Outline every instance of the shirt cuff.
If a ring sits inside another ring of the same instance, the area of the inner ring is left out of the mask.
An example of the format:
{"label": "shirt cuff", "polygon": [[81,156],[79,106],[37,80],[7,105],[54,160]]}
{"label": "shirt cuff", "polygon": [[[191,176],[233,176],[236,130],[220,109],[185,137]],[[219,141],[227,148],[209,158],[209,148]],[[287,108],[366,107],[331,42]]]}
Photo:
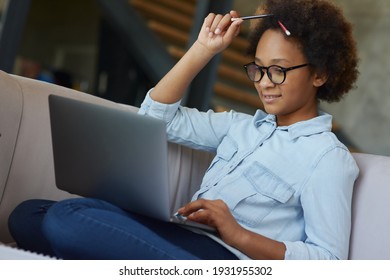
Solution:
{"label": "shirt cuff", "polygon": [[320,248],[315,246],[311,246],[301,241],[297,241],[293,242],[289,241],[286,241],[282,243],[284,243],[286,247],[285,258],[285,260],[336,260],[337,258],[331,254]]}
{"label": "shirt cuff", "polygon": [[149,90],[142,104],[138,113],[142,115],[146,115],[160,119],[164,120],[168,124],[174,117],[180,105],[181,100],[175,103],[170,104],[166,104],[155,101],[151,98],[150,93],[151,93],[153,89]]}

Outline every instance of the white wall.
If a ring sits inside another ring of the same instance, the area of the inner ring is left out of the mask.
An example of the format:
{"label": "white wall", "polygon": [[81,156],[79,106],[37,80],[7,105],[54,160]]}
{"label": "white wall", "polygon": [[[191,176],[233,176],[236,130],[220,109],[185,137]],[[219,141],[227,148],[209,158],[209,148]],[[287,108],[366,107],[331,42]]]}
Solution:
{"label": "white wall", "polygon": [[350,92],[346,98],[339,103],[333,104],[323,104],[323,108],[334,115],[336,121],[340,124],[346,135],[364,152],[390,156],[390,40],[390,1],[386,0],[361,0],[357,2],[345,0],[339,0],[340,4],[344,7],[347,17],[351,20],[354,25],[355,35],[357,39],[360,62],[359,70],[360,74],[356,89]]}

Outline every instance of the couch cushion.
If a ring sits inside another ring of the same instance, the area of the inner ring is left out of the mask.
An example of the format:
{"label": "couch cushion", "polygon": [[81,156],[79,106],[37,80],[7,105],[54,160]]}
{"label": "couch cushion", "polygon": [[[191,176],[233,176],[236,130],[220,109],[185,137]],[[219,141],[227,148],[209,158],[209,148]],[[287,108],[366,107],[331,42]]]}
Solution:
{"label": "couch cushion", "polygon": [[362,154],[353,154],[360,169],[360,175],[355,185],[352,208],[353,212],[352,223],[352,232],[349,259],[390,259],[390,172],[390,157],[376,155]]}

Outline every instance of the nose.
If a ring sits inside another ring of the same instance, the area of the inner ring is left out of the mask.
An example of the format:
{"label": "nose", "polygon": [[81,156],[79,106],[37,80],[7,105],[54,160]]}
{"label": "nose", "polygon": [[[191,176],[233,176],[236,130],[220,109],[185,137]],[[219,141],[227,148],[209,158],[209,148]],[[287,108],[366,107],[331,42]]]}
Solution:
{"label": "nose", "polygon": [[258,87],[259,86],[262,89],[272,87],[276,86],[275,85],[270,79],[267,73],[265,73],[260,81],[256,83]]}

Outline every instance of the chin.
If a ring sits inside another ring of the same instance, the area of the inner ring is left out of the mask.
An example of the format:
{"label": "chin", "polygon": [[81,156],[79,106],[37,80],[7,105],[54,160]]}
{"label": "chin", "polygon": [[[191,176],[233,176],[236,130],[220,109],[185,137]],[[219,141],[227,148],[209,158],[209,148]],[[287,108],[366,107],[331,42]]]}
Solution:
{"label": "chin", "polygon": [[280,113],[279,111],[274,108],[268,106],[264,106],[264,109],[263,109],[267,114],[276,115]]}

